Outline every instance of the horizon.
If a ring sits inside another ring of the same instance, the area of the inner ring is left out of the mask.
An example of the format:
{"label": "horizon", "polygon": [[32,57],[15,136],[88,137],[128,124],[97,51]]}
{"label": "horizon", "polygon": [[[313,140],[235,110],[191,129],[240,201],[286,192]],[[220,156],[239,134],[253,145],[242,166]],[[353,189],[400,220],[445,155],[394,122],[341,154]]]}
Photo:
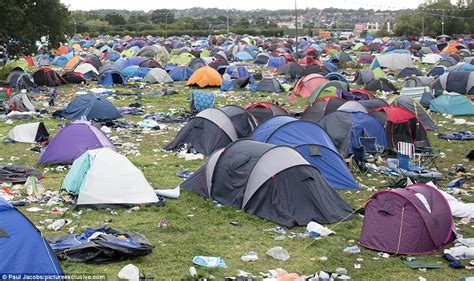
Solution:
{"label": "horizon", "polygon": [[[197,1],[187,0],[182,0],[178,9],[176,3],[170,2],[160,3],[162,2],[146,2],[136,6],[136,2],[128,1],[117,1],[107,0],[99,1],[85,0],[81,1],[71,0],[61,0],[61,2],[68,6],[70,10],[77,11],[110,10],[118,10],[141,11],[147,12],[157,9],[168,9],[181,10],[197,8],[203,8],[207,9],[211,8],[224,9],[222,10],[230,9],[250,11],[255,10],[271,10],[294,9],[295,1],[288,2],[264,0],[257,2],[249,0],[242,0],[237,3],[228,4],[224,3],[219,3],[209,0],[200,0],[200,6],[195,6]],[[309,5],[307,1],[300,1],[296,1],[298,10],[303,10],[307,8],[312,8],[323,9],[327,8],[352,9],[358,9],[362,8],[368,10],[391,10],[414,9],[424,2],[423,0],[400,0],[395,3],[386,3],[386,1],[362,0],[334,0],[329,3],[316,3],[311,0]]]}

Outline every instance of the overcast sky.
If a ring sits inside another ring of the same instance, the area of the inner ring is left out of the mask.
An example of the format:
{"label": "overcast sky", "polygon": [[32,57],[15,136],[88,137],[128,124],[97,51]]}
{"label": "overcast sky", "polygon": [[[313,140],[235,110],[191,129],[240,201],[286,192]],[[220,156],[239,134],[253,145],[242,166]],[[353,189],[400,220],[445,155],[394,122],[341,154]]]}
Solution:
{"label": "overcast sky", "polygon": [[[279,9],[294,9],[294,1],[282,0],[239,0],[235,1],[209,0],[181,0],[177,1],[163,0],[137,0],[133,1],[129,0],[60,0],[74,10],[114,9],[141,10],[150,10],[167,8],[178,9],[184,9],[198,6],[200,7],[211,8],[252,10],[257,9],[268,9],[272,10]],[[424,0],[399,0],[395,1],[379,0],[332,0],[328,1],[316,0],[297,0],[298,9],[318,7],[316,8],[324,8],[333,7],[350,9],[350,8],[383,9],[415,8]]]}

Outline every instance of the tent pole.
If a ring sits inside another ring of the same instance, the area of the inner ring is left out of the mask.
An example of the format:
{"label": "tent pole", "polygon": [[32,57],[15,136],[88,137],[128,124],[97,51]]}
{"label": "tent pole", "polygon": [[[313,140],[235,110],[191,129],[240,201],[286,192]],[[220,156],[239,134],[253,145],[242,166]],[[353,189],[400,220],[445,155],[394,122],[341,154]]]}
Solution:
{"label": "tent pole", "polygon": [[297,0],[295,0],[295,34],[295,41],[296,57],[297,61],[299,57],[298,50],[298,22],[297,5]]}

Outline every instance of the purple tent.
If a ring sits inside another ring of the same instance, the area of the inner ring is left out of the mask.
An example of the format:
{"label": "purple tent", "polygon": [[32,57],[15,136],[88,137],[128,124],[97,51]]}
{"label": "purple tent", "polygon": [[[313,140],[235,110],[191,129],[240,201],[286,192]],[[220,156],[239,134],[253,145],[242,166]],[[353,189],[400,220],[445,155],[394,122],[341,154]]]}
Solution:
{"label": "purple tent", "polygon": [[122,70],[127,67],[130,66],[137,66],[144,62],[145,61],[150,59],[146,57],[130,57],[128,58],[122,59],[117,61],[116,63],[118,67]]}
{"label": "purple tent", "polygon": [[60,163],[64,164],[71,163],[83,153],[88,150],[105,147],[109,147],[115,150],[115,147],[104,133],[87,121],[78,121],[67,124],[63,129],[61,129],[44,150],[39,157],[38,164],[55,163]]}
{"label": "purple tent", "polygon": [[371,64],[373,62],[374,58],[374,56],[372,55],[366,54],[362,54],[364,55],[361,55],[359,59],[359,63],[364,64]]}
{"label": "purple tent", "polygon": [[423,184],[415,184],[407,187],[378,192],[371,197],[366,205],[360,241],[360,245],[373,250],[399,254],[421,254],[431,252],[452,242],[455,238],[453,230],[453,223],[452,214],[448,203],[444,197],[436,188]]}

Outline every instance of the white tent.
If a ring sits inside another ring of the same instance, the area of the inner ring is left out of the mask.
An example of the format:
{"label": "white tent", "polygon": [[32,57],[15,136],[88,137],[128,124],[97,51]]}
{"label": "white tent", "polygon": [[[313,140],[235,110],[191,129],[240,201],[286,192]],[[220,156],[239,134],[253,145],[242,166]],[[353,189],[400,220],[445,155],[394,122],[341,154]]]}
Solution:
{"label": "white tent", "polygon": [[164,69],[158,68],[153,68],[148,72],[144,78],[144,81],[150,83],[159,83],[163,84],[167,83],[171,83],[174,81]]}
{"label": "white tent", "polygon": [[95,74],[95,75],[99,75],[99,73],[97,69],[92,65],[89,63],[83,63],[79,65],[74,69],[74,72],[79,72],[77,73],[85,74],[89,72],[91,72]]}
{"label": "white tent", "polygon": [[407,67],[413,67],[414,65],[411,56],[411,54],[407,53],[398,53],[390,52],[392,53],[388,53],[377,56],[376,57],[373,62],[371,68],[373,69],[379,67],[384,67],[397,70],[401,70]]}
{"label": "white tent", "polygon": [[64,179],[62,188],[74,194],[78,194],[77,205],[101,206],[114,205],[132,205],[157,203],[159,200],[153,189],[139,169],[124,156],[108,148],[99,148],[101,149],[90,150],[74,161],[70,170]]}
{"label": "white tent", "polygon": [[422,63],[427,64],[435,64],[440,60],[442,59],[442,56],[438,54],[426,54],[422,59]]}
{"label": "white tent", "polygon": [[35,123],[31,123],[18,125],[11,129],[8,134],[8,138],[17,142],[30,143],[42,142],[48,139],[49,135],[42,121]]}

